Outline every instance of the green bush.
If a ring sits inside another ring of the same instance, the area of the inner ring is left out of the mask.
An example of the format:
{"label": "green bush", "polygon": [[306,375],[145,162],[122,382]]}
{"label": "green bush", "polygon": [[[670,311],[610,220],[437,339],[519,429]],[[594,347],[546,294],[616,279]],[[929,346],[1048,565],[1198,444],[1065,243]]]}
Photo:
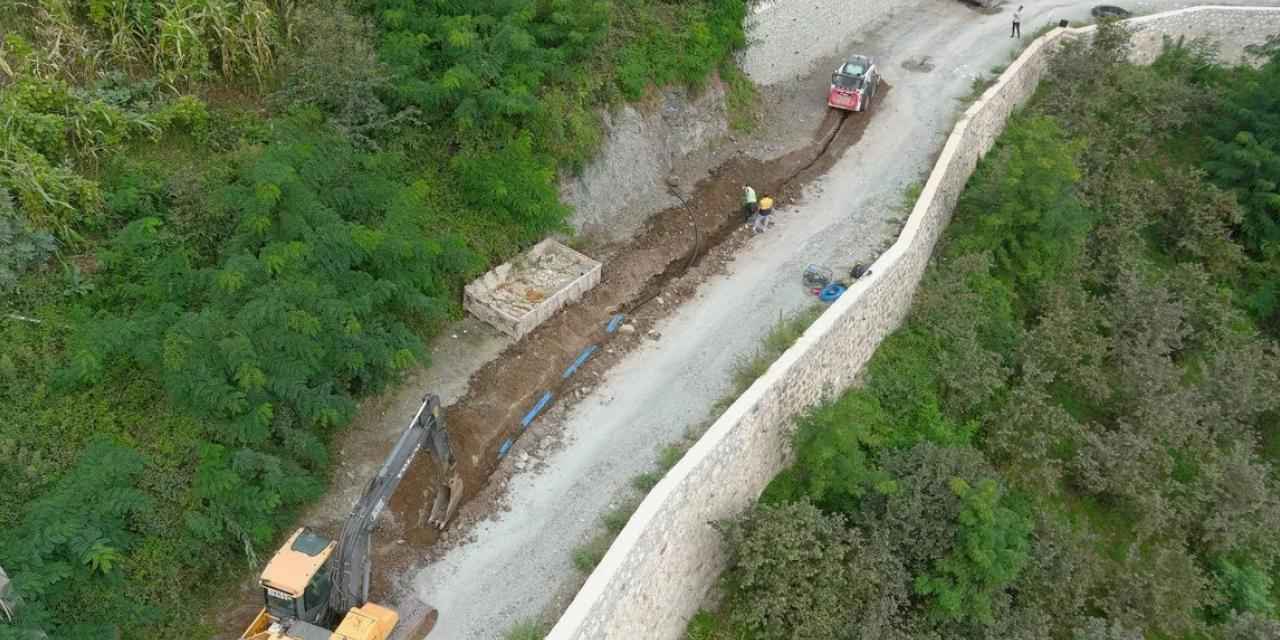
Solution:
{"label": "green bush", "polygon": [[932,610],[938,616],[952,620],[969,620],[990,625],[994,620],[994,598],[1012,584],[1028,560],[1030,524],[1026,518],[1001,504],[1002,491],[996,480],[986,479],[974,486],[959,478],[954,478],[949,487],[964,504],[958,520],[956,545],[951,553],[936,562],[930,574],[918,576],[915,581],[916,593],[932,597]]}
{"label": "green bush", "polygon": [[721,624],[712,613],[705,610],[700,610],[690,619],[684,640],[714,640],[717,636]]}
{"label": "green bush", "polygon": [[[1088,212],[1073,195],[1073,185],[1082,175],[1076,165],[1076,157],[1083,145],[1078,141],[1070,141],[1054,119],[1042,116],[1013,121],[997,145],[977,170],[973,186],[965,190],[959,208],[977,213],[962,222],[961,231],[955,235],[956,251],[960,253],[991,252],[998,273],[1015,283],[1019,296],[1034,306],[1034,291],[1069,267],[1078,257],[1091,224]],[[972,225],[972,232],[967,232],[966,225]]]}
{"label": "green bush", "polygon": [[639,2],[617,4],[615,20],[619,23],[617,30],[624,34],[623,45],[615,50],[614,57],[618,83],[623,97],[634,100],[643,97],[650,87],[680,83],[700,87],[709,72],[717,68],[733,51],[746,43],[743,22],[746,16],[746,3],[739,0],[707,0],[685,3],[665,3],[658,0],[644,0]]}
{"label": "green bush", "polygon": [[17,218],[9,192],[0,187],[0,293],[8,292],[17,287],[20,278],[26,271],[43,263],[54,253],[57,244],[53,237],[47,232],[33,230]]}
{"label": "green bush", "polygon": [[457,137],[477,135],[508,138],[540,107],[537,97],[543,87],[557,79],[592,50],[606,32],[609,4],[592,0],[572,0],[553,2],[483,0],[479,2],[417,3],[406,0],[368,0],[363,9],[374,16],[382,32],[380,56],[391,67],[396,78],[396,97],[400,103],[418,107],[429,121],[449,121]]}
{"label": "green bush", "polygon": [[38,629],[53,621],[74,627],[73,636],[87,638],[109,634],[107,620],[141,617],[144,609],[119,588],[126,556],[139,547],[138,523],[151,509],[150,499],[137,488],[145,468],[144,458],[134,451],[102,439],[86,447],[75,468],[44,495],[24,506],[20,517],[0,534],[0,564],[12,575],[18,592],[31,599],[32,605],[19,610],[18,626]]}
{"label": "green bush", "polygon": [[39,230],[53,231],[62,241],[80,241],[84,230],[101,228],[102,195],[97,182],[76,170],[77,164],[95,162],[122,151],[131,140],[156,140],[166,131],[179,130],[198,135],[204,133],[208,115],[203,104],[189,97],[161,101],[152,86],[128,84],[118,76],[110,76],[91,89],[79,89],[59,80],[22,76],[0,96],[0,120],[10,123],[0,131],[0,186],[16,196],[19,212],[27,224]]}
{"label": "green bush", "polygon": [[857,577],[849,572],[850,556],[859,552],[861,545],[859,535],[847,528],[843,516],[826,514],[810,504],[799,502],[761,508],[730,525],[725,534],[732,553],[727,579],[734,599],[741,605],[731,609],[733,622],[751,631],[754,637],[764,639],[825,639],[837,637],[837,632],[847,624],[845,594]]}
{"label": "green bush", "polygon": [[279,62],[283,78],[280,88],[270,95],[271,103],[281,109],[316,108],[329,115],[329,123],[358,145],[377,148],[383,141],[404,133],[415,123],[419,112],[414,109],[392,110],[386,102],[394,87],[389,67],[378,60],[371,25],[346,12],[326,10],[319,6],[303,4],[293,18],[291,27],[307,35],[289,49]]}
{"label": "green bush", "polygon": [[855,392],[844,395],[833,404],[820,408],[801,422],[794,437],[797,463],[776,477],[767,487],[762,498],[766,504],[797,501],[807,499],[827,511],[848,514],[858,513],[861,498],[878,486],[886,490],[889,479],[875,467],[874,457],[878,449],[885,446],[884,437],[893,430],[893,424],[876,399],[868,394]]}
{"label": "green bush", "polygon": [[350,412],[350,391],[380,388],[421,351],[421,344],[405,322],[438,322],[447,314],[450,277],[477,264],[456,238],[428,238],[414,203],[395,201],[390,193],[368,189],[366,157],[339,151],[341,141],[329,136],[307,137],[294,128],[294,142],[278,144],[240,168],[238,175],[216,195],[231,211],[233,230],[216,264],[199,267],[160,218],[144,217],[129,223],[100,255],[106,274],[118,285],[100,294],[99,307],[124,311],[99,317],[100,330],[89,330],[78,342],[69,376],[82,383],[94,382],[105,363],[122,354],[144,367],[163,372],[171,393],[198,414],[228,422],[227,440],[254,443],[263,441],[276,406],[293,409],[306,424],[334,425]]}
{"label": "green bush", "polygon": [[1214,563],[1214,573],[1224,600],[1219,615],[1229,611],[1239,614],[1256,613],[1274,617],[1276,610],[1276,602],[1272,599],[1273,579],[1267,572],[1248,561],[1236,561],[1226,558],[1219,558]]}
{"label": "green bush", "polygon": [[107,281],[116,285],[97,292],[91,302],[101,311],[72,338],[71,360],[62,377],[78,385],[101,383],[108,369],[127,363],[159,379],[178,406],[205,421],[207,438],[224,446],[203,447],[195,483],[197,501],[187,525],[210,541],[221,539],[247,549],[266,544],[274,531],[276,507],[298,503],[316,495],[327,459],[324,434],[352,414],[355,394],[379,390],[425,353],[415,328],[436,325],[448,317],[454,283],[470,275],[479,263],[457,237],[430,235],[423,218],[426,207],[411,190],[381,189],[370,159],[328,134],[305,133],[303,121],[281,133],[281,140],[244,164],[213,198],[227,204],[232,230],[215,262],[203,267],[160,217],[141,217],[128,224],[99,255]]}
{"label": "green bush", "polygon": [[1272,335],[1280,335],[1280,179],[1280,115],[1280,50],[1273,47],[1259,51],[1266,56],[1265,64],[1259,69],[1240,67],[1218,76],[1211,89],[1220,95],[1221,107],[1202,117],[1201,124],[1207,135],[1208,152],[1203,164],[1215,183],[1235,194],[1245,214],[1233,226],[1244,249],[1252,260],[1240,286],[1245,305]]}

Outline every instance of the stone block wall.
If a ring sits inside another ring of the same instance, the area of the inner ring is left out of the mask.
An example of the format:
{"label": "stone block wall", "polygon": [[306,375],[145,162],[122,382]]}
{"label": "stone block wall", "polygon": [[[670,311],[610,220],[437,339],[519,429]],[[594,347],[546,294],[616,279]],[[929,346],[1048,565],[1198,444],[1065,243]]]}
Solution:
{"label": "stone block wall", "polygon": [[[721,539],[710,523],[735,516],[751,506],[771,479],[789,462],[790,424],[798,416],[848,386],[871,357],[879,343],[905,320],[916,288],[960,194],[979,161],[1002,132],[1009,115],[1033,94],[1048,65],[1048,54],[1061,39],[1088,36],[1092,29],[1057,29],[1037,39],[963,115],[948,140],[896,243],[834,304],[720,418],[650,492],[549,635],[552,640],[678,638],[725,566]],[[1237,48],[1274,32],[1269,20],[1280,19],[1280,9],[1246,10],[1211,7],[1151,16],[1139,21],[1144,33],[1185,33],[1178,29],[1200,32],[1215,23]],[[1134,56],[1147,55],[1151,45],[1141,44]]]}
{"label": "stone block wall", "polygon": [[1128,28],[1134,32],[1132,61],[1139,64],[1150,64],[1161,52],[1165,36],[1185,37],[1187,41],[1202,37],[1218,44],[1219,61],[1232,64],[1247,61],[1244,49],[1251,44],[1260,44],[1267,35],[1280,34],[1280,8],[1204,6],[1145,16],[1126,21]]}

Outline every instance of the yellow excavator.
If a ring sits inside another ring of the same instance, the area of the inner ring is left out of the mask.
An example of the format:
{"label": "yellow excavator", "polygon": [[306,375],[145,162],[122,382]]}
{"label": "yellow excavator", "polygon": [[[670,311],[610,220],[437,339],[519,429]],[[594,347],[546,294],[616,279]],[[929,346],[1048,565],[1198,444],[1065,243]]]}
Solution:
{"label": "yellow excavator", "polygon": [[397,611],[368,601],[371,568],[370,547],[372,528],[408,467],[424,444],[429,444],[440,470],[428,525],[442,530],[455,511],[464,489],[450,447],[438,396],[429,393],[378,473],[369,484],[345,522],[339,539],[335,542],[303,526],[291,535],[267,564],[259,578],[265,605],[242,635],[240,640],[386,640],[399,622]]}

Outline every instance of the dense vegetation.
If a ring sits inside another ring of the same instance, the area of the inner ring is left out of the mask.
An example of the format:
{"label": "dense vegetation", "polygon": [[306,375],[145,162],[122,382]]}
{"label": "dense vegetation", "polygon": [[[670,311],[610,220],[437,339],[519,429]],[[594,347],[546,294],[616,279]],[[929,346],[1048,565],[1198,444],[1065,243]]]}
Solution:
{"label": "dense vegetation", "polygon": [[598,107],[644,96],[655,84],[700,84],[743,43],[743,0],[436,0],[352,0],[30,0],[7,6],[0,23],[0,298],[0,552],[0,561],[24,598],[19,627],[0,626],[0,637],[37,627],[58,638],[205,636],[197,620],[273,544],[298,507],[325,488],[331,435],[350,418],[358,398],[394,382],[408,366],[425,362],[424,342],[459,311],[460,284],[564,224],[568,209],[557,199],[556,176],[584,165],[601,141]]}
{"label": "dense vegetation", "polygon": [[719,610],[700,613],[690,625],[689,638],[823,639],[1238,640],[1280,637],[1280,396],[1280,353],[1277,349],[1277,152],[1280,146],[1280,51],[1271,46],[1262,69],[1218,67],[1203,44],[1173,45],[1148,69],[1126,64],[1127,32],[1106,26],[1092,45],[1073,44],[1060,53],[1029,108],[1018,114],[968,184],[904,327],[884,342],[869,365],[866,383],[801,421],[795,437],[796,463],[772,481],[756,509],[723,527],[731,561]]}

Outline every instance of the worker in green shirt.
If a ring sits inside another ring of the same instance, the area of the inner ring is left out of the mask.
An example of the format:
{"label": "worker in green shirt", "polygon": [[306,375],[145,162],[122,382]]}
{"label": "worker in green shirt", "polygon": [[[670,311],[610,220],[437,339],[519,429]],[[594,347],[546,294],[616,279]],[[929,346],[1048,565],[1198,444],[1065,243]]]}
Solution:
{"label": "worker in green shirt", "polygon": [[748,185],[744,185],[744,208],[745,222],[750,223],[757,210],[757,197],[753,188]]}

